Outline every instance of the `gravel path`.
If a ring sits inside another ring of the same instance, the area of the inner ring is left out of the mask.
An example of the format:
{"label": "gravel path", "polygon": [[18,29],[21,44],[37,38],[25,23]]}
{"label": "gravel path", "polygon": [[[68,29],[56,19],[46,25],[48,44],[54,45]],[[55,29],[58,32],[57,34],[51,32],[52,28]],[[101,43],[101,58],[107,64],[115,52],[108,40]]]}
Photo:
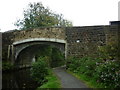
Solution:
{"label": "gravel path", "polygon": [[57,75],[61,82],[62,88],[88,88],[83,82],[79,80],[75,77],[68,73],[67,73],[63,67],[57,67],[59,68],[54,68],[53,70],[56,75]]}

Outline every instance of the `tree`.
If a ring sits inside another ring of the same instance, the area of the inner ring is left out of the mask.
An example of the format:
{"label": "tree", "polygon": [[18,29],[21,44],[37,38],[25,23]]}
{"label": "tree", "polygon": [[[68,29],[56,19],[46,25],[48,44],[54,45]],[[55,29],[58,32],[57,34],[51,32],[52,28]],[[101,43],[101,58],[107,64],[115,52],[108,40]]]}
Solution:
{"label": "tree", "polygon": [[22,29],[34,28],[38,27],[51,26],[63,26],[61,27],[68,26],[72,26],[72,22],[69,21],[65,19],[63,19],[63,15],[61,14],[56,14],[52,12],[49,8],[44,7],[42,3],[29,3],[28,8],[29,9],[24,10],[24,16],[23,20],[17,20],[17,23],[16,21],[15,26],[21,27],[19,28]]}

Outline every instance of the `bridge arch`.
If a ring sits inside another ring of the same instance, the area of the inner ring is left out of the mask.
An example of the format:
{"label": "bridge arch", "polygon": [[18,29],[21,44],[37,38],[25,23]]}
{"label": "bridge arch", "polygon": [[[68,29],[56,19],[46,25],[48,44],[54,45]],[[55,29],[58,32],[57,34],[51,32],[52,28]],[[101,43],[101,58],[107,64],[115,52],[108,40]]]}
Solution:
{"label": "bridge arch", "polygon": [[55,42],[62,43],[66,43],[66,41],[62,39],[50,38],[30,38],[28,39],[21,40],[19,41],[13,42],[13,45],[15,45],[28,42],[35,41],[44,41]]}
{"label": "bridge arch", "polygon": [[32,46],[33,45],[38,45],[41,44],[39,45],[45,44],[46,45],[50,45],[57,48],[65,54],[65,59],[66,57],[66,51],[67,53],[66,48],[66,41],[61,39],[47,38],[33,38],[29,39],[26,39],[18,41],[13,43],[14,49],[14,60],[16,60],[21,51],[22,51],[28,47]]}

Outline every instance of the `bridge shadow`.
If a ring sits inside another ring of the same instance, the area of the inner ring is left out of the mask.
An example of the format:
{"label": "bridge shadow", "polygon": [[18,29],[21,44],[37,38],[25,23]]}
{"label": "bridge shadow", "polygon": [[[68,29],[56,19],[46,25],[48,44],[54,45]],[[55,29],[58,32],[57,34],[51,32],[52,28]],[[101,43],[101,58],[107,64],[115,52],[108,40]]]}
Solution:
{"label": "bridge shadow", "polygon": [[21,68],[25,67],[29,66],[28,67],[32,65],[33,62],[36,62],[37,58],[40,57],[44,57],[46,56],[50,58],[51,59],[50,62],[51,60],[50,64],[52,68],[53,67],[60,66],[61,62],[63,65],[65,61],[65,55],[64,51],[65,52],[64,50],[60,50],[59,46],[58,48],[52,45],[42,44],[34,44],[36,45],[32,45],[27,47],[22,50],[21,51],[18,55],[15,61],[14,65],[17,67],[21,67]]}

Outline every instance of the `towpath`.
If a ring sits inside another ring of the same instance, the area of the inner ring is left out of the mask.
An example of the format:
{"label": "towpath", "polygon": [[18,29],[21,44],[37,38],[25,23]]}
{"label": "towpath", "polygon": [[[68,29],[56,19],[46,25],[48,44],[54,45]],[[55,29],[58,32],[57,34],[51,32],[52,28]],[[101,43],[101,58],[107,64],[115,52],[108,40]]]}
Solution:
{"label": "towpath", "polygon": [[77,78],[70,74],[65,71],[64,67],[56,67],[58,68],[54,68],[53,70],[56,75],[57,75],[61,82],[62,88],[88,88],[83,82],[77,79]]}

